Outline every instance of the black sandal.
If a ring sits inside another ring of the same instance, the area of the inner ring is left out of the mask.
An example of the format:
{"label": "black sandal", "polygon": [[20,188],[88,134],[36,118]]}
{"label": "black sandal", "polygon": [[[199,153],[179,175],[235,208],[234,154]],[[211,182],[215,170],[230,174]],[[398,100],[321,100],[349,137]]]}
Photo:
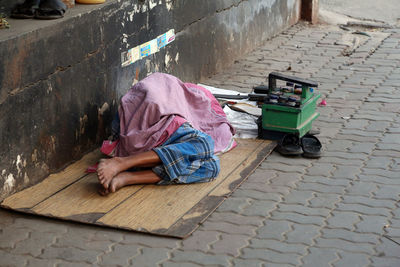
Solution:
{"label": "black sandal", "polygon": [[9,15],[13,18],[22,19],[27,19],[34,18],[36,10],[40,7],[39,6],[40,0],[27,0],[23,2],[25,3],[19,4],[17,4],[11,12],[11,15]]}
{"label": "black sandal", "polygon": [[282,155],[287,156],[295,156],[300,155],[304,152],[303,151],[300,144],[298,136],[293,134],[287,134],[283,136],[283,137],[279,142],[277,147],[277,151]]}
{"label": "black sandal", "polygon": [[303,151],[303,156],[309,158],[320,158],[321,156],[321,150],[322,146],[319,140],[315,136],[311,135],[306,135],[301,138],[301,144]]}
{"label": "black sandal", "polygon": [[37,19],[41,19],[45,20],[62,18],[63,17],[65,12],[66,12],[67,6],[60,0],[42,0],[40,3],[39,7],[36,11],[35,14],[35,18]]}

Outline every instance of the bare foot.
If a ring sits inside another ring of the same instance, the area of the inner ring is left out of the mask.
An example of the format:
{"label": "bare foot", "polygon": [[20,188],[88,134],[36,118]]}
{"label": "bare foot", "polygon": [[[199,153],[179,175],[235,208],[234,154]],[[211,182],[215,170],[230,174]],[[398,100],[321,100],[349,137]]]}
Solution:
{"label": "bare foot", "polygon": [[100,194],[104,196],[110,193],[114,193],[115,192],[121,188],[128,185],[141,184],[153,184],[157,183],[162,180],[152,171],[150,170],[143,170],[145,171],[141,171],[129,172],[130,171],[121,172],[114,177],[109,184],[108,188],[105,188],[99,191]]}
{"label": "bare foot", "polygon": [[116,192],[116,191],[125,186],[128,185],[132,184],[131,177],[135,175],[131,172],[121,172],[113,178],[111,182],[109,187],[109,191],[112,193]]}
{"label": "bare foot", "polygon": [[121,160],[121,158],[115,157],[116,158],[105,159],[101,159],[97,169],[98,178],[100,183],[107,190],[112,180],[116,175],[122,171]]}
{"label": "bare foot", "polygon": [[98,191],[99,194],[103,196],[106,196],[110,193],[108,189],[106,189],[103,187],[101,187]]}
{"label": "bare foot", "polygon": [[130,182],[131,177],[135,174],[132,174],[132,172],[122,172],[118,174],[111,180],[111,181],[108,188],[102,188],[99,190],[99,194],[103,196],[105,196],[109,194],[109,193],[113,193],[125,186],[131,184]]}

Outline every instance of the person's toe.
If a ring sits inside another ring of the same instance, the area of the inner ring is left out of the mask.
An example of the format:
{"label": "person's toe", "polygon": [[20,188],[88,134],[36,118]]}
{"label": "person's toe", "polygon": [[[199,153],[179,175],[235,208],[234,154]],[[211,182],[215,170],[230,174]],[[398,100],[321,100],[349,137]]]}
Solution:
{"label": "person's toe", "polygon": [[109,191],[107,189],[103,188],[102,188],[98,190],[98,193],[103,196],[104,196],[108,195]]}

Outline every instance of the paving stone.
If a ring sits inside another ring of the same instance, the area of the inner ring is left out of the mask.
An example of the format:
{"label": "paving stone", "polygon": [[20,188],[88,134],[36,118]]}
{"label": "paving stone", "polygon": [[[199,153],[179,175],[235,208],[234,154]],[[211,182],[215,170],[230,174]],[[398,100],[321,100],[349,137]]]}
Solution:
{"label": "paving stone", "polygon": [[295,224],[292,224],[293,230],[287,233],[286,236],[286,242],[291,243],[299,244],[312,245],[313,243],[313,239],[320,235],[319,231],[321,227],[312,225]]}
{"label": "paving stone", "polygon": [[351,166],[341,165],[337,165],[335,170],[332,174],[332,177],[335,178],[344,178],[353,180],[357,177],[355,176],[361,172],[360,166]]}
{"label": "paving stone", "polygon": [[29,238],[30,232],[23,230],[19,229],[19,231],[17,230],[13,230],[8,227],[7,228],[0,232],[0,248],[3,249],[11,249],[15,247],[17,243],[18,243]]}
{"label": "paving stone", "polygon": [[304,255],[306,252],[307,245],[301,244],[290,244],[283,242],[278,241],[269,239],[252,239],[251,242],[250,246],[251,248],[262,249],[267,249],[278,252],[283,253],[294,253],[300,255]]}
{"label": "paving stone", "polygon": [[359,267],[370,266],[370,261],[369,256],[365,254],[355,253],[350,253],[341,251],[337,253],[340,255],[340,260],[336,261],[333,265],[333,266],[338,267],[346,267],[350,266],[355,267]]}
{"label": "paving stone", "polygon": [[389,127],[390,123],[385,121],[370,121],[368,126],[364,129],[367,131],[375,131],[380,130],[382,131]]}
{"label": "paving stone", "polygon": [[320,208],[312,208],[301,205],[292,204],[280,203],[278,209],[276,209],[280,212],[287,212],[298,213],[303,215],[318,216],[328,216],[330,211],[328,209]]}
{"label": "paving stone", "polygon": [[296,213],[290,212],[285,212],[273,211],[271,214],[271,218],[275,220],[286,220],[291,222],[303,224],[307,224],[322,225],[324,220],[324,217],[318,216],[304,215]]}
{"label": "paving stone", "polygon": [[346,189],[348,195],[358,195],[369,196],[373,196],[373,193],[377,191],[378,189],[378,185],[374,182],[366,182],[354,181],[352,186]]}
{"label": "paving stone", "polygon": [[183,251],[177,250],[172,253],[172,255],[171,260],[175,262],[189,262],[201,265],[202,266],[207,265],[205,266],[214,265],[223,266],[227,266],[229,261],[230,257],[222,255],[214,255],[202,253],[201,252]]}
{"label": "paving stone", "polygon": [[83,250],[75,248],[65,248],[49,247],[44,249],[42,254],[38,258],[45,259],[58,259],[71,262],[82,262],[92,264],[96,262],[97,258],[100,254],[98,251]]}
{"label": "paving stone", "polygon": [[244,208],[249,205],[250,205],[250,199],[246,197],[236,197],[231,196],[227,201],[224,201],[218,209],[219,211],[226,212],[232,212],[241,213]]}
{"label": "paving stone", "polygon": [[382,133],[375,130],[376,131],[367,131],[363,129],[364,130],[352,129],[342,129],[341,132],[341,134],[348,135],[355,135],[369,137],[375,137],[379,138],[382,137]]}
{"label": "paving stone", "polygon": [[395,157],[392,161],[392,162],[389,167],[392,171],[394,170],[396,171],[400,170],[400,159],[396,158]]}
{"label": "paving stone", "polygon": [[392,158],[386,157],[372,157],[366,162],[365,167],[368,168],[374,168],[383,169],[387,169],[392,162]]}
{"label": "paving stone", "polygon": [[382,177],[367,175],[359,175],[359,180],[365,182],[373,182],[377,184],[378,185],[391,185],[395,186],[396,185],[400,185],[400,177],[399,179],[395,179],[383,177],[381,176]]}
{"label": "paving stone", "polygon": [[269,192],[267,193],[259,191],[249,189],[245,189],[241,187],[240,186],[232,195],[238,198],[248,197],[249,198],[259,200],[264,200],[279,201],[282,199],[283,195],[279,193],[273,192]]}
{"label": "paving stone", "polygon": [[390,219],[391,225],[391,227],[400,228],[400,218],[392,218]]}
{"label": "paving stone", "polygon": [[162,263],[162,265],[160,266],[165,267],[195,267],[202,266],[204,265],[197,264],[186,262],[180,262],[178,263],[170,261],[169,261]]}
{"label": "paving stone", "polygon": [[350,184],[350,180],[346,179],[336,178],[332,178],[316,176],[306,176],[303,178],[303,182],[312,183],[318,183],[324,185],[338,186],[342,186],[346,187]]}
{"label": "paving stone", "polygon": [[301,256],[296,254],[290,253],[279,253],[271,250],[259,249],[252,249],[246,248],[244,249],[243,249],[241,258],[246,259],[255,259],[264,260],[268,262],[276,263],[280,263],[296,265],[300,263],[299,259]]}
{"label": "paving stone", "polygon": [[5,228],[14,223],[14,221],[17,216],[14,214],[8,211],[1,209],[0,210],[0,229],[1,229]]}
{"label": "paving stone", "polygon": [[14,249],[11,251],[15,254],[22,254],[22,255],[26,254],[35,257],[39,256],[42,252],[43,249],[50,246],[55,242],[56,238],[60,236],[60,234],[50,233],[45,234],[38,232],[33,232],[29,234],[29,238],[23,241],[16,244]]}
{"label": "paving stone", "polygon": [[400,195],[400,192],[397,187],[394,187],[390,185],[379,185],[379,189],[374,192],[375,199],[376,198],[385,199],[389,199],[398,200]]}
{"label": "paving stone", "polygon": [[105,229],[105,228],[95,232],[91,236],[91,241],[107,241],[111,243],[114,242],[116,243],[122,241],[124,238],[129,239],[129,236],[132,236],[132,233],[128,233],[128,234],[125,233],[120,231],[116,231],[113,229]]}
{"label": "paving stone", "polygon": [[302,191],[292,190],[289,194],[284,197],[284,203],[291,204],[297,204],[304,205],[308,205],[310,200],[314,198],[314,193],[311,191]]}
{"label": "paving stone", "polygon": [[343,203],[350,204],[357,204],[364,205],[375,208],[381,208],[392,209],[396,207],[396,201],[386,200],[377,199],[369,197],[359,196],[343,196]]}
{"label": "paving stone", "polygon": [[[72,247],[77,248],[83,250],[89,250],[102,251],[104,252],[109,251],[111,246],[114,242],[106,241],[93,241],[83,238],[77,237],[79,236],[73,236],[75,237],[63,238],[57,238],[57,242],[56,242],[51,246],[55,247],[64,248]],[[55,237],[52,238],[55,239]]]}
{"label": "paving stone", "polygon": [[[59,260],[47,260],[39,259],[31,257],[26,257],[27,261],[27,262],[26,266],[31,267],[42,267],[67,266],[67,265],[63,264],[67,262],[63,262]],[[92,265],[86,264],[81,262],[80,264],[79,262],[79,266],[84,266],[89,267]],[[73,266],[73,264],[71,263],[67,263],[69,266]],[[74,263],[75,266],[78,264]]]}
{"label": "paving stone", "polygon": [[400,209],[398,206],[396,209],[392,210],[392,214],[394,215],[394,218],[400,218]]}
{"label": "paving stone", "polygon": [[379,235],[380,235],[384,232],[384,228],[389,222],[387,217],[385,216],[362,215],[361,215],[361,221],[356,224],[356,230],[357,232],[366,233],[373,233]]}
{"label": "paving stone", "polygon": [[205,221],[203,225],[203,230],[208,231],[218,231],[223,233],[240,234],[251,236],[253,235],[255,230],[257,227],[249,225],[237,225],[229,223],[223,222],[217,222]]}
{"label": "paving stone", "polygon": [[272,163],[267,162],[269,161],[265,161],[261,164],[261,168],[266,168],[279,171],[287,172],[291,172],[304,173],[305,167],[301,167],[294,165],[290,165],[276,162]]}
{"label": "paving stone", "polygon": [[297,189],[300,190],[312,191],[322,193],[334,193],[341,194],[344,192],[345,188],[344,186],[340,186],[326,185],[314,183],[302,182],[301,181],[298,185]]}
{"label": "paving stone", "polygon": [[0,250],[0,257],[1,261],[0,262],[1,266],[10,266],[16,267],[25,266],[27,259],[18,255],[17,255]]}
{"label": "paving stone", "polygon": [[387,257],[394,257],[400,259],[399,248],[399,244],[394,242],[386,237],[387,236],[385,236],[381,238],[381,242],[376,248],[377,254],[380,255]]}
{"label": "paving stone", "polygon": [[181,249],[185,251],[201,251],[207,253],[210,249],[210,245],[218,241],[221,234],[220,232],[214,231],[209,231],[197,230],[190,236],[188,238],[183,240],[182,243]]}
{"label": "paving stone", "polygon": [[214,254],[226,254],[231,256],[236,257],[240,255],[240,251],[239,250],[249,245],[249,236],[245,235],[225,234],[221,234],[220,236],[220,240],[219,240],[211,245],[212,249],[210,251]]}
{"label": "paving stone", "polygon": [[[21,217],[15,218],[14,224],[10,225],[10,227],[15,228],[22,228],[29,229],[29,231],[36,231],[44,233],[52,232],[55,233],[66,233],[68,230],[68,228],[72,229],[71,226],[62,221],[58,221],[46,219],[41,217],[37,217],[23,216],[25,217]],[[91,228],[86,226],[86,230]],[[81,227],[85,229],[85,226]],[[77,229],[76,226],[74,229]]]}
{"label": "paving stone", "polygon": [[364,168],[363,170],[363,174],[370,175],[378,176],[382,176],[390,178],[398,179],[400,177],[398,174],[398,172],[394,171],[385,170],[374,168],[375,169],[368,168]]}
{"label": "paving stone", "polygon": [[245,183],[240,186],[242,187],[240,188],[253,190],[266,193],[278,193],[283,195],[287,195],[290,191],[291,188],[286,186],[282,186],[270,184],[254,183]]}
{"label": "paving stone", "polygon": [[177,240],[174,238],[147,235],[138,233],[128,233],[123,236],[124,239],[118,243],[125,245],[141,245],[149,247],[159,248],[163,248],[165,247],[169,248],[173,248],[177,247]]}
{"label": "paving stone", "polygon": [[337,211],[336,210],[332,212],[332,217],[328,218],[327,221],[327,225],[331,228],[343,228],[352,231],[355,229],[355,224],[359,222],[360,218],[359,214],[351,212],[347,212]]}
{"label": "paving stone", "polygon": [[326,239],[340,239],[356,243],[365,243],[376,244],[378,243],[379,235],[355,232],[341,229],[331,229],[325,228],[321,230],[322,234],[322,237]]}
{"label": "paving stone", "polygon": [[377,257],[371,257],[373,264],[371,264],[375,267],[385,267],[400,266],[400,260],[399,258]]}
{"label": "paving stone", "polygon": [[130,260],[130,265],[135,266],[141,266],[145,267],[156,266],[164,260],[168,259],[168,255],[169,249],[161,248],[143,248],[139,250],[141,253],[136,255],[135,257]]}
{"label": "paving stone", "polygon": [[256,201],[252,201],[250,205],[243,209],[242,214],[245,216],[263,216],[263,217],[267,216],[270,212],[276,208],[277,203],[273,201],[270,201],[258,200]]}
{"label": "paving stone", "polygon": [[258,168],[257,168],[254,173],[251,174],[246,182],[259,183],[267,183],[272,179],[276,177],[276,171],[269,170]]}
{"label": "paving stone", "polygon": [[315,240],[316,244],[316,247],[329,248],[334,248],[347,251],[349,252],[360,253],[364,253],[373,254],[374,252],[374,246],[376,246],[372,244],[360,243],[355,243],[339,239],[334,239],[316,238]]}
{"label": "paving stone", "polygon": [[342,165],[361,166],[363,163],[363,161],[358,159],[352,159],[336,157],[326,156],[324,156],[319,159],[320,163],[321,162],[331,163],[341,165]]}
{"label": "paving stone", "polygon": [[315,197],[310,200],[309,201],[309,206],[311,207],[324,208],[329,209],[333,209],[337,203],[341,200],[339,194],[331,194],[315,193],[314,196]]}
{"label": "paving stone", "polygon": [[360,204],[354,204],[338,203],[337,206],[337,210],[342,211],[349,211],[365,215],[378,215],[389,216],[390,214],[390,210],[385,208],[379,207],[380,208],[370,207]]}
{"label": "paving stone", "polygon": [[236,258],[232,260],[233,266],[238,266],[243,267],[241,266],[252,267],[261,267],[266,262],[262,260],[242,259],[238,259]]}
{"label": "paving stone", "polygon": [[258,226],[262,226],[262,223],[265,218],[260,216],[244,216],[239,214],[228,212],[220,212],[216,211],[206,220],[211,221],[219,222],[221,221],[239,225],[244,225],[242,224],[249,225]]}
{"label": "paving stone", "polygon": [[330,265],[338,260],[339,260],[338,251],[339,250],[328,248],[315,248],[313,247],[309,249],[310,253],[304,257],[302,259],[303,265],[306,266],[318,266],[322,267],[326,266],[329,267],[333,265]]}
{"label": "paving stone", "polygon": [[400,151],[392,150],[376,150],[371,154],[374,156],[387,156],[395,158],[399,158],[400,156]]}
{"label": "paving stone", "polygon": [[270,184],[273,185],[282,186],[295,187],[295,183],[301,179],[302,175],[298,173],[279,173],[276,177],[270,180]]}
{"label": "paving stone", "polygon": [[98,261],[99,265],[104,266],[114,265],[125,266],[129,264],[130,259],[140,254],[140,246],[136,245],[124,245],[118,244],[114,246],[113,245],[112,251],[102,255],[98,257],[99,259]]}
{"label": "paving stone", "polygon": [[315,162],[311,167],[307,169],[307,175],[316,176],[328,176],[335,168],[333,164]]}
{"label": "paving stone", "polygon": [[266,220],[265,225],[257,229],[257,237],[259,238],[280,240],[280,241],[284,240],[284,236],[287,232],[292,230],[289,223],[287,222],[278,221]]}
{"label": "paving stone", "polygon": [[400,229],[398,228],[387,227],[386,229],[385,227],[386,233],[387,231],[387,236],[391,237],[392,239],[396,240],[400,238]]}

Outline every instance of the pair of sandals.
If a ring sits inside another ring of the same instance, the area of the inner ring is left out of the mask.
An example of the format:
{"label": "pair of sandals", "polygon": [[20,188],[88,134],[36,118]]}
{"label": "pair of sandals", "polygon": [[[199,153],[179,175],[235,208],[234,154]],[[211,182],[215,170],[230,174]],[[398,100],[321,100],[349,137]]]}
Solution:
{"label": "pair of sandals", "polygon": [[38,19],[55,19],[62,18],[66,12],[67,6],[60,0],[26,0],[21,4],[17,4],[15,8],[12,10],[11,15],[12,18],[25,19],[29,19],[33,18]]}
{"label": "pair of sandals", "polygon": [[314,135],[308,134],[304,135],[301,139],[298,135],[292,134],[286,134],[279,142],[277,147],[277,151],[281,154],[285,156],[296,156],[301,155],[307,158],[321,158],[321,150],[322,146],[319,140]]}

